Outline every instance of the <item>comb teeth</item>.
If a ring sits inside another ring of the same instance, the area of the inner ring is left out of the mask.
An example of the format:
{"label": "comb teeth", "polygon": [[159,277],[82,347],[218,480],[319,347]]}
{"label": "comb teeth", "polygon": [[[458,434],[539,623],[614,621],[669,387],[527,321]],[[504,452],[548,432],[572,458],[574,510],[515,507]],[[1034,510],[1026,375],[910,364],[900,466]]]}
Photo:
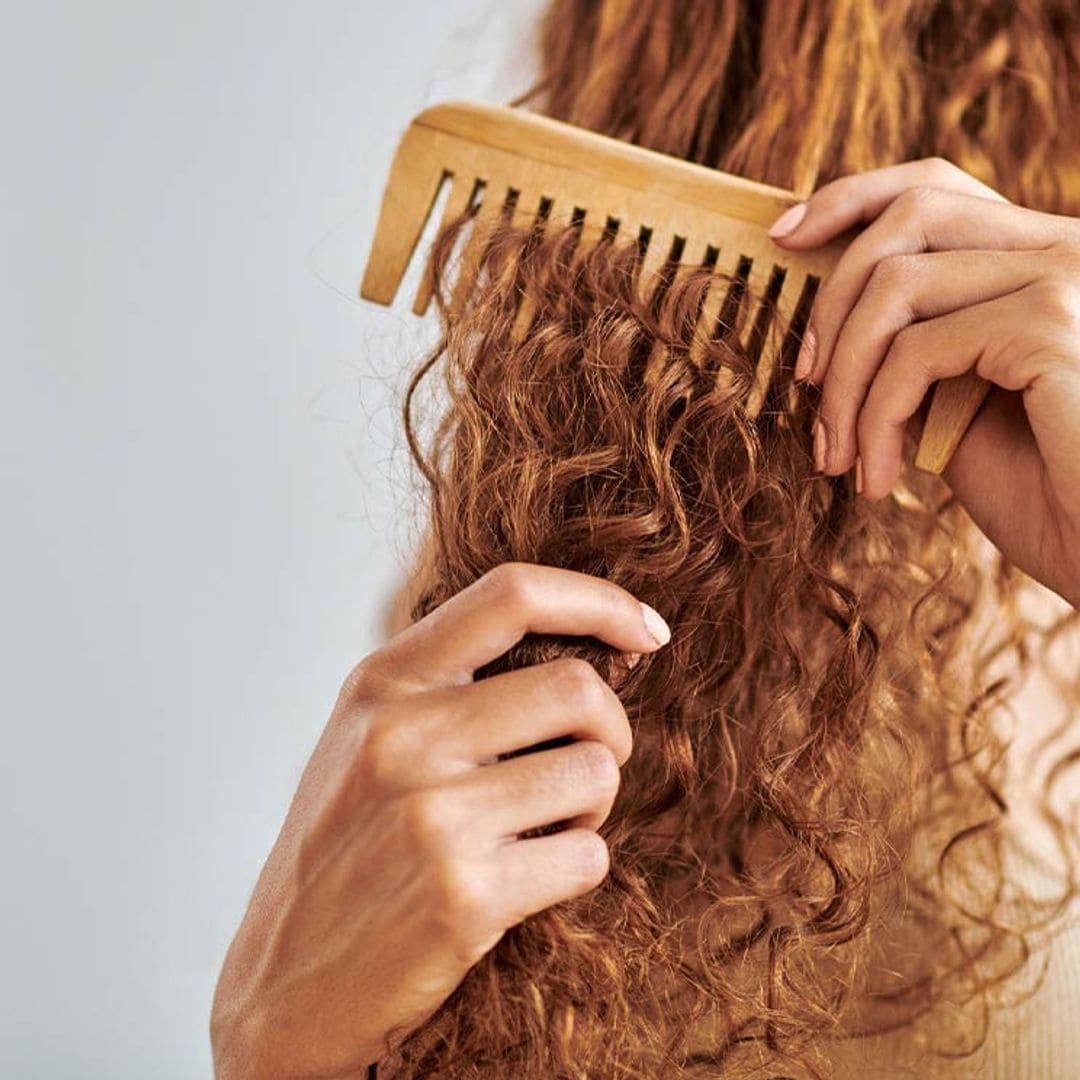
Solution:
{"label": "comb teeth", "polygon": [[[467,213],[478,197],[480,186],[478,182],[462,178],[456,179],[444,175],[443,181],[450,181],[451,187],[440,224],[440,232],[449,224]],[[434,284],[431,258],[426,261],[424,273],[412,309],[416,315],[425,315],[433,296]],[[427,222],[426,217],[421,230]],[[396,294],[396,283],[393,290]]]}
{"label": "comb teeth", "polygon": [[[622,239],[645,229],[649,235],[640,276],[645,283],[667,262],[677,237],[686,239],[686,249],[700,256],[709,245],[723,252],[728,265],[717,265],[718,271],[735,274],[739,255],[747,255],[756,266],[759,253],[767,258],[750,282],[751,291],[764,289],[775,261],[788,266],[795,258],[764,237],[764,228],[793,201],[791,193],[735,177],[515,109],[460,103],[437,106],[416,117],[400,142],[390,171],[372,250],[360,290],[361,297],[385,304],[392,303],[445,181],[451,185],[442,217],[443,225],[477,206],[477,224],[492,220],[511,189],[518,193],[513,219],[522,224],[537,220],[542,201],[549,203],[548,226],[569,225],[579,207],[598,232],[611,218],[619,222],[618,235]],[[824,273],[832,266],[839,251],[823,250],[798,257],[810,272]],[[426,268],[413,307],[419,314],[427,310],[431,299],[430,269]]]}
{"label": "comb teeth", "polygon": [[[415,117],[398,146],[387,181],[373,244],[360,289],[361,298],[392,304],[445,182],[451,185],[442,218],[444,225],[475,208],[475,222],[464,247],[450,309],[459,308],[474,282],[482,259],[486,228],[505,212],[524,225],[540,221],[542,206],[548,206],[543,227],[565,226],[583,217],[600,234],[613,219],[620,237],[648,232],[639,274],[639,288],[647,289],[681,267],[708,265],[716,251],[715,270],[732,281],[715,283],[704,299],[691,356],[700,360],[720,324],[734,329],[739,341],[758,366],[747,409],[755,416],[767,399],[772,374],[804,327],[818,282],[828,276],[846,246],[844,237],[809,252],[790,253],[771,242],[765,229],[796,200],[793,193],[651,151],[521,110],[461,102],[436,106]],[[990,385],[973,375],[947,380],[948,393],[937,395],[927,417],[915,464],[931,471],[942,471]],[[428,309],[433,293],[429,259],[412,307],[420,315]],[[521,303],[514,335],[527,334],[534,313],[528,296]],[[791,327],[776,349],[769,325],[777,312]]]}
{"label": "comb teeth", "polygon": [[[637,271],[639,293],[644,298],[683,270],[709,265],[720,276],[705,295],[690,356],[698,362],[704,360],[705,344],[721,330],[739,343],[759,368],[748,406],[753,416],[762,407],[778,353],[765,347],[775,313],[790,320],[808,284],[832,267],[839,249],[795,256],[772,244],[763,230],[792,200],[791,194],[513,109],[455,103],[428,110],[412,121],[395,154],[371,255],[361,285],[361,296],[385,304],[392,303],[445,183],[450,185],[439,228],[473,212],[450,298],[450,312],[460,311],[476,280],[490,228],[503,216],[524,228],[559,229],[581,220],[591,236],[638,242],[643,253]],[[420,316],[429,309],[435,283],[429,254],[411,310]],[[535,317],[535,301],[526,294],[519,305],[513,338],[522,340]]]}
{"label": "comb teeth", "polygon": [[[509,192],[506,180],[498,176],[491,176],[485,182],[483,196],[475,213],[473,223],[462,253],[450,305],[452,311],[460,311],[468,294],[471,290],[479,272],[490,229],[498,220],[506,215],[506,202]],[[430,277],[430,263],[425,275]]]}

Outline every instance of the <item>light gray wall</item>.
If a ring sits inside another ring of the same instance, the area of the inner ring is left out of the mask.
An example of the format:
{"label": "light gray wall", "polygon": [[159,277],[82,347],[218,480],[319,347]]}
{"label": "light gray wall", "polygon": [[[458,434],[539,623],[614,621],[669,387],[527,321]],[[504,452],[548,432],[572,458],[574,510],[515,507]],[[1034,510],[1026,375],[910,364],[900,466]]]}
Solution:
{"label": "light gray wall", "polygon": [[212,987],[226,945],[344,673],[379,640],[379,617],[407,548],[409,489],[396,413],[397,375],[420,341],[406,315],[371,309],[352,299],[393,141],[410,114],[431,99],[503,89],[509,39],[523,40],[535,3],[406,0],[301,2],[41,0],[4,6],[0,34],[0,442],[3,749],[0,753],[0,1075],[19,1078],[208,1076],[207,1018]]}

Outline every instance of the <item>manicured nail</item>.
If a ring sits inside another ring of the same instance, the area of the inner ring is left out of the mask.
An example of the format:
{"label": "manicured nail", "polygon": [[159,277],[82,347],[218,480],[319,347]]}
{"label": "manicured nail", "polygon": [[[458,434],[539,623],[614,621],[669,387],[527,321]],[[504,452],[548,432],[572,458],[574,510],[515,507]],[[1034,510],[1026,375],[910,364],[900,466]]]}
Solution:
{"label": "manicured nail", "polygon": [[670,641],[671,631],[664,619],[651,607],[641,602],[640,604],[642,611],[644,624],[650,635],[659,646],[665,645]]}
{"label": "manicured nail", "polygon": [[786,210],[773,224],[768,231],[768,235],[772,238],[784,237],[795,231],[805,216],[807,208],[806,202],[795,205]]}
{"label": "manicured nail", "polygon": [[816,346],[816,336],[811,328],[807,328],[803,336],[796,362],[794,374],[795,381],[800,381],[808,377],[813,369]]}
{"label": "manicured nail", "polygon": [[824,427],[820,420],[816,420],[814,426],[813,432],[814,442],[814,457],[816,470],[820,472],[824,471],[827,448],[827,439]]}
{"label": "manicured nail", "polygon": [[863,471],[861,455],[856,457],[855,472],[855,488],[857,493],[861,494],[863,490]]}

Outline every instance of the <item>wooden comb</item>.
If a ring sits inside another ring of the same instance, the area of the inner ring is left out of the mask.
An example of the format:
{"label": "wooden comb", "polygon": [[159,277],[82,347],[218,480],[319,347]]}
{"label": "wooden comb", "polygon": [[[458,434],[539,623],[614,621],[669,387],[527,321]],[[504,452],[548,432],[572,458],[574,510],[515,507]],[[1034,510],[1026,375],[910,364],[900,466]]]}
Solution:
{"label": "wooden comb", "polygon": [[[548,229],[577,224],[597,237],[603,232],[636,239],[642,256],[637,278],[645,290],[668,268],[714,267],[721,276],[705,296],[698,325],[699,333],[711,338],[723,318],[729,324],[732,300],[741,311],[739,341],[755,362],[757,377],[746,408],[752,416],[760,409],[778,358],[802,334],[819,283],[829,275],[851,235],[809,252],[790,252],[773,243],[765,231],[784,210],[800,200],[791,192],[709,168],[518,109],[455,101],[431,107],[414,118],[397,147],[385,189],[374,239],[360,288],[360,297],[386,305],[392,303],[444,184],[450,185],[442,217],[443,226],[471,212],[474,223],[459,262],[449,310],[459,309],[477,277],[489,228],[502,219]],[[989,390],[989,384],[971,372],[936,384],[914,463],[922,470],[941,473]],[[432,271],[427,264],[412,309],[423,315],[432,298]],[[788,329],[779,346],[769,344],[768,325],[778,312]],[[520,311],[519,326],[527,328],[530,312]]]}

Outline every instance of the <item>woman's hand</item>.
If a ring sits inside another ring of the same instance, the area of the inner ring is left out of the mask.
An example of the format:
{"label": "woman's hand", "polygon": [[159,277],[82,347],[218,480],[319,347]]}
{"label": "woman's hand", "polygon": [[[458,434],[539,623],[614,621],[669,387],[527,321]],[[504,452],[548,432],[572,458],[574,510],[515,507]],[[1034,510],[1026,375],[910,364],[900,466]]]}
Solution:
{"label": "woman's hand", "polygon": [[[429,1017],[508,928],[541,909],[596,887],[608,872],[608,850],[597,830],[610,811],[633,742],[627,717],[616,695],[588,662],[568,658],[475,681],[473,671],[503,653],[528,632],[595,636],[630,654],[653,652],[670,636],[662,619],[616,585],[584,574],[527,564],[504,564],[361,661],[346,680],[226,959],[215,996],[211,1032],[218,1077],[350,1077],[383,1054],[386,1033],[399,1028],[402,1037]],[[502,761],[499,756],[563,735],[575,741]],[[556,834],[520,840],[524,831],[567,819],[570,827]]]}
{"label": "woman's hand", "polygon": [[829,183],[776,221],[774,241],[790,250],[814,248],[856,225],[867,224],[846,250],[816,298],[796,373],[822,387],[816,450],[819,469],[833,476],[857,465],[857,484],[868,499],[887,495],[899,476],[904,433],[933,381],[972,370],[995,385],[943,476],[979,527],[1013,563],[1076,605],[1080,604],[1080,220],[1016,206],[946,160],[933,158],[856,174]]}

